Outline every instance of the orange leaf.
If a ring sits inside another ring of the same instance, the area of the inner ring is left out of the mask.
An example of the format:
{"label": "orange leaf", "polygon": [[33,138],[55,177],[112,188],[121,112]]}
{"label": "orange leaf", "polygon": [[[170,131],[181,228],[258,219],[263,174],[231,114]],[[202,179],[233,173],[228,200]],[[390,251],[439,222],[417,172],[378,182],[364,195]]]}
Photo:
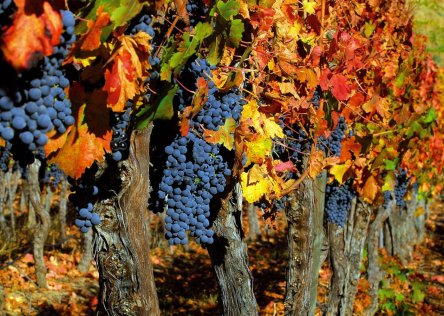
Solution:
{"label": "orange leaf", "polygon": [[19,0],[15,0],[17,7],[17,11],[15,15],[11,26],[4,31],[1,37],[1,50],[3,51],[4,57],[14,68],[20,70],[32,68],[38,60],[44,56],[50,56],[53,52],[53,46],[59,44],[62,31],[62,22],[60,14],[55,10],[52,7],[48,2]]}
{"label": "orange leaf", "polygon": [[367,202],[372,203],[375,198],[380,190],[380,188],[375,178],[371,175],[366,181],[363,188],[361,190],[361,195]]}
{"label": "orange leaf", "polygon": [[87,21],[88,32],[84,36],[81,41],[80,49],[87,51],[91,51],[97,49],[101,43],[100,39],[102,34],[102,29],[110,23],[110,17],[107,12],[103,12],[103,5],[97,9],[97,17],[95,21],[91,20]]}
{"label": "orange leaf", "polygon": [[108,106],[115,112],[120,112],[124,110],[127,101],[133,98],[144,90],[144,81],[148,75],[148,71],[151,67],[148,61],[148,57],[151,47],[149,43],[152,38],[146,33],[140,32],[133,36],[127,36],[123,35],[119,38],[121,44],[112,57],[105,71],[105,83],[103,90],[108,92]]}
{"label": "orange leaf", "polygon": [[87,96],[80,85],[74,85],[70,92],[71,95],[76,95],[76,98],[71,98],[73,101],[72,109],[75,116],[76,114],[76,124],[70,127],[66,133],[57,138],[50,138],[45,148],[49,163],[57,163],[59,167],[67,175],[75,179],[79,178],[84,172],[88,168],[96,161],[103,161],[106,152],[111,152],[110,145],[112,134],[108,122],[105,118],[109,117],[109,111],[106,105],[106,96],[102,91],[96,90]]}
{"label": "orange leaf", "polygon": [[236,123],[233,118],[227,118],[224,126],[220,127],[218,131],[209,130],[205,129],[204,134],[205,140],[210,143],[219,144],[223,144],[228,150],[232,150],[234,145],[234,132],[236,127]]}

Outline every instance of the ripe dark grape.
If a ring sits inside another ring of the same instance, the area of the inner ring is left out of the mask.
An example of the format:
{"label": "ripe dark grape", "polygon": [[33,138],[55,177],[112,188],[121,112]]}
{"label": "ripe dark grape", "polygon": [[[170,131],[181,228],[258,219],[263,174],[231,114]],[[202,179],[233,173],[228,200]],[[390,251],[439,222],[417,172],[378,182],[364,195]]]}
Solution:
{"label": "ripe dark grape", "polygon": [[398,173],[396,173],[396,183],[394,192],[396,201],[396,205],[400,207],[404,207],[405,206],[405,202],[404,200],[410,180],[410,176],[409,178],[406,170],[402,168],[398,170]]}
{"label": "ripe dark grape", "polygon": [[[210,228],[210,204],[214,196],[224,192],[226,185],[226,176],[231,175],[231,170],[220,152],[220,145],[207,143],[203,138],[203,128],[217,130],[220,126],[225,124],[225,120],[230,117],[236,121],[240,119],[240,114],[244,102],[239,90],[234,89],[224,94],[219,92],[211,80],[211,70],[206,60],[199,59],[191,63],[190,68],[185,73],[195,80],[202,76],[208,83],[211,97],[198,114],[191,120],[189,133],[185,136],[177,135],[165,149],[165,166],[157,192],[157,200],[151,203],[152,207],[166,210],[165,226],[166,230],[166,237],[171,245],[184,244],[188,242],[187,230],[191,237],[195,237],[197,242],[203,244],[212,244],[214,240],[214,233]],[[175,100],[179,103],[178,108],[182,111],[191,101],[191,96],[180,89]]]}
{"label": "ripe dark grape", "polygon": [[119,161],[125,156],[127,156],[127,152],[129,144],[128,141],[128,130],[130,123],[132,107],[132,102],[127,100],[127,106],[124,113],[118,113],[114,112],[111,120],[112,124],[113,138],[111,142],[111,148],[113,152],[112,157],[114,161]]}
{"label": "ripe dark grape", "polygon": [[4,172],[5,172],[8,170],[9,162],[11,157],[11,153],[10,151],[12,146],[10,142],[6,142],[5,146],[4,147],[0,147],[0,170]]}
{"label": "ripe dark grape", "polygon": [[94,225],[98,225],[101,223],[101,219],[99,215],[94,212],[93,205],[98,199],[98,187],[90,183],[92,179],[88,179],[89,174],[84,174],[80,180],[73,185],[74,194],[73,192],[70,196],[70,200],[74,203],[77,213],[77,218],[74,223],[80,230],[84,233],[88,232],[90,227]]}
{"label": "ripe dark grape", "polygon": [[[68,51],[69,47],[75,39],[73,24],[74,17],[70,11],[61,11],[64,29],[58,46],[53,47],[53,54],[44,58],[33,68],[18,74],[17,84],[9,84],[4,77],[0,85],[0,136],[6,140],[11,141],[14,158],[25,164],[33,160],[33,156],[30,152],[43,147],[47,142],[46,133],[56,129],[60,133],[66,132],[66,127],[74,123],[74,119],[71,115],[71,104],[61,86],[66,87],[69,83],[62,68],[62,63]],[[5,1],[1,6],[5,6],[9,1]]]}
{"label": "ripe dark grape", "polygon": [[[58,168],[57,164],[50,164],[49,166],[45,166],[44,173],[42,178],[42,182],[45,184],[49,184],[53,189],[57,188],[61,181],[65,176],[63,171],[62,170]],[[44,164],[41,165],[44,166]]]}
{"label": "ripe dark grape", "polygon": [[339,226],[344,227],[347,217],[347,212],[349,209],[352,201],[355,196],[355,194],[351,187],[351,182],[350,180],[340,185],[336,181],[331,184],[327,184],[326,188],[325,203],[325,210],[327,217],[327,221],[334,223]]}
{"label": "ripe dark grape", "polygon": [[336,127],[327,140],[322,136],[320,137],[318,143],[318,147],[322,150],[329,156],[340,156],[341,152],[341,142],[345,136],[345,132],[347,128],[344,117],[341,116]]}
{"label": "ripe dark grape", "polygon": [[204,20],[207,13],[208,13],[208,9],[202,1],[189,0],[186,5],[186,9],[190,20],[190,24],[191,26],[195,26],[199,21],[203,21]]}

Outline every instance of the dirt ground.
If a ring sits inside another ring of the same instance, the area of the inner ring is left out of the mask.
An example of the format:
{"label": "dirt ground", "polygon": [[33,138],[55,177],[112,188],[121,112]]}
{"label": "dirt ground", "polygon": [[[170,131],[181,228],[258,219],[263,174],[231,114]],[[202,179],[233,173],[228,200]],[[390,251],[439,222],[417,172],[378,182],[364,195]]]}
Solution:
{"label": "dirt ground", "polygon": [[[75,236],[62,245],[47,247],[46,254],[48,289],[40,289],[36,286],[34,272],[33,258],[29,250],[29,243],[25,235],[15,245],[16,250],[6,251],[11,245],[0,245],[0,254],[9,253],[0,257],[0,315],[92,315],[97,302],[98,284],[98,274],[93,263],[87,273],[82,274],[76,268],[81,256],[80,235],[73,226],[67,235]],[[154,264],[154,269],[162,315],[219,315],[217,286],[207,251],[191,241],[189,247],[156,247],[151,253]],[[387,281],[397,293],[402,293],[404,299],[399,302],[399,294],[393,301],[396,308],[408,309],[408,313],[392,312],[389,305],[380,311],[379,315],[444,315],[444,203],[434,203],[430,217],[427,222],[427,233],[424,243],[415,248],[414,259],[407,267],[401,267],[407,276],[407,283],[393,279],[388,275]],[[254,287],[261,315],[283,315],[283,300],[285,292],[286,244],[285,223],[281,214],[273,226],[269,228],[267,235],[262,222],[262,240],[249,241],[249,257],[251,270],[254,277]],[[326,261],[320,271],[318,300],[321,308],[326,299],[331,272]],[[368,304],[366,293],[366,282],[363,278],[359,284],[359,290],[355,306],[356,315]],[[420,300],[413,303],[407,298],[413,293],[412,286],[414,282],[421,285]],[[56,238],[50,236],[47,242],[57,244]],[[395,259],[386,258],[393,266],[398,264]],[[380,304],[391,304],[390,298]],[[318,308],[317,314],[322,314]]]}

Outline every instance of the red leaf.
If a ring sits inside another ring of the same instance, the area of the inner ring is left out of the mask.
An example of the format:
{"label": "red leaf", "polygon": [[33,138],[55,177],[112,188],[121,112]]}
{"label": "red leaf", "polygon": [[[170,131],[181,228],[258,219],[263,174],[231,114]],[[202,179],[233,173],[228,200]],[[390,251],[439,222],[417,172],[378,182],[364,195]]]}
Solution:
{"label": "red leaf", "polygon": [[296,169],[292,161],[288,161],[286,162],[278,163],[275,167],[275,171],[278,172],[295,171]]}
{"label": "red leaf", "polygon": [[351,91],[351,89],[347,83],[347,80],[343,75],[339,74],[334,74],[330,80],[331,90],[332,94],[340,101],[343,101],[347,99]]}
{"label": "red leaf", "polygon": [[22,70],[32,68],[38,60],[53,53],[53,47],[59,43],[62,30],[62,23],[60,14],[52,8],[48,1],[40,2],[21,0],[16,0],[17,10],[11,26],[5,30],[0,39],[0,44],[5,58],[16,70]]}

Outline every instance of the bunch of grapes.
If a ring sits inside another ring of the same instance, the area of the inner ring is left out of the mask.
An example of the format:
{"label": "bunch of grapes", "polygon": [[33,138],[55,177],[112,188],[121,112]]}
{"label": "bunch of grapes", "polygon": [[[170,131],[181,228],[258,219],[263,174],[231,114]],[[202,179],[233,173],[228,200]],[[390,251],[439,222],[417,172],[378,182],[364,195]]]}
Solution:
{"label": "bunch of grapes", "polygon": [[352,201],[355,196],[355,192],[351,189],[351,181],[349,180],[341,185],[335,181],[335,182],[331,184],[327,184],[326,188],[325,205],[325,210],[327,217],[327,221],[334,223],[339,226],[344,227],[347,217],[347,212],[350,207]]}
{"label": "bunch of grapes", "polygon": [[11,155],[11,148],[12,146],[10,142],[6,142],[5,146],[4,147],[0,147],[0,170],[4,172],[6,172],[8,169],[10,159]]}
{"label": "bunch of grapes", "polygon": [[[220,145],[207,143],[202,137],[203,128],[217,130],[220,126],[225,124],[225,120],[230,117],[238,122],[244,101],[238,89],[234,89],[225,94],[220,93],[211,80],[211,68],[206,60],[199,59],[191,63],[190,69],[186,73],[193,78],[204,77],[207,81],[211,96],[203,107],[191,121],[189,133],[185,136],[177,135],[169,145],[165,147],[166,159],[165,168],[159,184],[157,206],[166,209],[166,236],[170,244],[185,244],[189,241],[186,231],[190,231],[190,236],[195,237],[198,243],[210,244],[214,242],[213,236],[214,232],[210,229],[210,204],[213,197],[225,191],[226,183],[226,177],[232,175],[228,164],[220,153]],[[191,104],[191,95],[180,90],[175,101],[179,101],[178,109],[183,110],[187,104]]]}
{"label": "bunch of grapes", "polygon": [[195,26],[199,21],[201,21],[205,20],[206,15],[208,12],[208,7],[201,1],[189,0],[186,5],[186,9],[190,20],[190,24],[191,26]]}
{"label": "bunch of grapes", "polygon": [[73,185],[74,193],[70,195],[70,199],[76,207],[77,215],[77,219],[75,219],[75,224],[83,233],[87,233],[92,226],[100,224],[101,220],[100,216],[93,211],[93,202],[98,199],[98,195],[99,191],[97,186],[91,185],[89,180],[88,182],[85,176],[85,179],[76,184],[74,182]]}
{"label": "bunch of grapes", "polygon": [[344,117],[341,116],[336,127],[328,139],[325,139],[325,137],[321,136],[318,143],[318,148],[322,150],[329,156],[340,156],[341,150],[341,142],[345,136],[345,132],[347,128]]}
{"label": "bunch of grapes", "polygon": [[394,192],[392,191],[384,191],[384,199],[383,208],[385,208],[386,209],[389,205],[390,203],[393,198],[392,193]]}
{"label": "bunch of grapes", "polygon": [[133,105],[131,101],[127,101],[126,106],[125,112],[121,113],[112,112],[112,127],[113,137],[111,143],[112,155],[113,161],[120,161],[123,157],[127,155],[128,147],[128,137],[127,130],[128,130],[131,118],[132,105]]}
{"label": "bunch of grapes", "polygon": [[62,170],[58,168],[57,164],[51,164],[44,169],[44,173],[42,178],[42,182],[45,184],[49,184],[52,188],[57,188],[59,184],[64,177],[65,176],[63,171]]}
{"label": "bunch of grapes", "polygon": [[0,35],[2,30],[1,30],[3,26],[9,24],[11,17],[15,11],[16,9],[14,2],[11,0],[4,0],[0,2]]}
{"label": "bunch of grapes", "polygon": [[46,133],[53,130],[63,133],[66,131],[66,127],[73,124],[75,120],[71,112],[71,102],[66,97],[64,90],[69,85],[69,81],[65,76],[61,66],[70,46],[75,39],[74,30],[75,21],[71,11],[61,11],[64,31],[60,39],[60,44],[54,48],[53,55],[43,58],[35,68],[19,74],[18,86],[11,87],[0,86],[0,136],[7,141],[13,142],[13,148],[18,147],[17,155],[23,154],[23,150],[33,151],[44,146],[48,140]]}
{"label": "bunch of grapes", "polygon": [[321,95],[321,91],[320,86],[317,86],[316,90],[314,91],[312,99],[311,98],[311,103],[313,104],[316,109],[318,109],[320,105]]}
{"label": "bunch of grapes", "polygon": [[394,191],[395,195],[396,203],[396,205],[400,207],[404,207],[405,203],[404,198],[407,192],[407,188],[410,181],[410,177],[408,177],[407,172],[406,170],[401,168],[396,175],[396,183]]}

